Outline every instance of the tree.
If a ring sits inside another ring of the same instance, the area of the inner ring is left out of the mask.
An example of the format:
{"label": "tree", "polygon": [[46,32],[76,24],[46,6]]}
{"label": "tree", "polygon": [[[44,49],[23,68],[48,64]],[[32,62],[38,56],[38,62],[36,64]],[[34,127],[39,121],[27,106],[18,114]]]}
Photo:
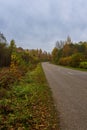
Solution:
{"label": "tree", "polygon": [[52,52],[52,61],[57,64],[58,62],[58,48],[55,47]]}
{"label": "tree", "polygon": [[0,67],[9,66],[9,49],[6,43],[0,43]]}
{"label": "tree", "polygon": [[71,41],[71,37],[69,36],[67,36],[66,44],[71,44],[72,42]]}
{"label": "tree", "polygon": [[65,42],[61,40],[60,41],[56,41],[56,43],[55,47],[59,49],[62,49],[64,45]]}
{"label": "tree", "polygon": [[16,50],[16,45],[14,40],[11,40],[9,48],[10,48],[10,51],[11,53]]}
{"label": "tree", "polygon": [[65,44],[63,48],[62,55],[63,53],[63,57],[66,57],[71,55],[71,49],[70,44]]}
{"label": "tree", "polygon": [[2,34],[4,33],[0,33],[0,43],[7,43],[7,41],[4,35]]}

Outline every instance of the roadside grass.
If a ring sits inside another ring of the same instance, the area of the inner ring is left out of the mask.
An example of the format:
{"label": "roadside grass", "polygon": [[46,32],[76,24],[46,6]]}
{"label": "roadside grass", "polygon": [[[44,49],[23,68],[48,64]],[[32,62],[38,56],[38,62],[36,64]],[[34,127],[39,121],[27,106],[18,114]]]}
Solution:
{"label": "roadside grass", "polygon": [[77,67],[73,67],[67,66],[57,65],[65,68],[67,68],[75,70],[83,71],[87,72],[87,69]]}
{"label": "roadside grass", "polygon": [[59,125],[58,114],[55,107],[53,100],[51,91],[46,80],[43,70],[40,64],[39,64],[35,70],[27,72],[26,76],[24,77],[18,85],[14,85],[11,89],[7,90],[5,88],[1,88],[1,92],[2,94],[0,97],[0,130],[59,130]]}
{"label": "roadside grass", "polygon": [[62,67],[71,69],[76,70],[83,71],[87,72],[87,69],[76,67],[67,66],[56,64],[55,64],[51,62],[49,63]]}
{"label": "roadside grass", "polygon": [[54,62],[50,62],[50,64],[52,64],[62,67],[71,69],[76,70],[83,71],[87,72],[87,69],[83,68],[78,67],[80,66],[76,67],[66,66],[53,63]]}

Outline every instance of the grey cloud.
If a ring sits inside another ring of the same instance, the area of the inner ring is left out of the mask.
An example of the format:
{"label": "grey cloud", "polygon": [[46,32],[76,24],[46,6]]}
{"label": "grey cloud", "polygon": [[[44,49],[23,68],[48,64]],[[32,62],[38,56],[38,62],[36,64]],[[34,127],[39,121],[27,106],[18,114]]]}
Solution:
{"label": "grey cloud", "polygon": [[0,0],[0,28],[2,32],[6,35],[8,40],[11,40],[13,37],[19,46],[21,46],[25,48],[40,48],[48,50],[51,50],[56,41],[56,40],[60,40],[63,39],[63,40],[69,35],[71,36],[73,41],[78,41],[82,39],[83,40],[87,40],[86,33],[87,35],[87,18],[86,20],[87,9],[86,4],[87,6],[87,1],[85,0],[76,0],[78,1],[72,0],[47,0],[37,0],[39,1],[33,0],[22,0],[24,1],[18,0]]}

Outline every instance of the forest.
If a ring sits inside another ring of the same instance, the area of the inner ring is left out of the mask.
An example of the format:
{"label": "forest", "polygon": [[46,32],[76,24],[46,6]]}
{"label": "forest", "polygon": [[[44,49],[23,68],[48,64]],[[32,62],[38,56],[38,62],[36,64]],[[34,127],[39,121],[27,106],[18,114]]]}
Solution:
{"label": "forest", "polygon": [[84,42],[81,41],[77,43],[73,43],[71,40],[70,36],[68,36],[66,41],[62,41],[61,39],[61,41],[57,41],[55,47],[52,51],[52,62],[56,64],[66,66],[70,66],[76,68],[82,68],[87,69],[87,43],[86,41]]}

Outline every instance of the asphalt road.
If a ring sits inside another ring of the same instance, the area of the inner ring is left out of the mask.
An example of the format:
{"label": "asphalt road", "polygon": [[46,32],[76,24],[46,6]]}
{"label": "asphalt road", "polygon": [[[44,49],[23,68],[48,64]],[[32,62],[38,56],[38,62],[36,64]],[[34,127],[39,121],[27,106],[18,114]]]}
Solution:
{"label": "asphalt road", "polygon": [[87,72],[78,71],[70,69],[65,68],[58,66],[47,63],[42,63],[42,66],[44,70],[46,77],[53,93],[53,97],[58,110],[60,114],[60,124],[61,130],[87,130]]}

